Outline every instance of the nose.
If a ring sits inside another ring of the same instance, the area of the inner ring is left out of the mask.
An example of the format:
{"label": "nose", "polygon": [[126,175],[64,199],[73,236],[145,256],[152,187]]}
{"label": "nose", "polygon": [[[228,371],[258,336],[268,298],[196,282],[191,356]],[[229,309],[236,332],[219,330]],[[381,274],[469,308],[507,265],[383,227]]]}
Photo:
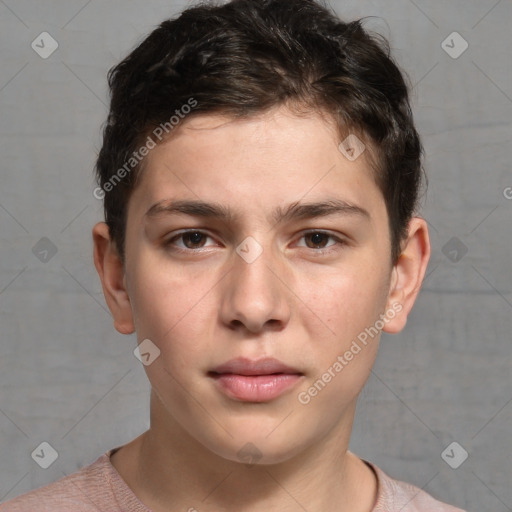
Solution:
{"label": "nose", "polygon": [[[233,267],[224,280],[220,311],[222,321],[232,329],[246,330],[252,333],[257,333],[264,330],[282,330],[289,321],[290,315],[290,306],[289,302],[291,294],[288,288],[285,267],[271,248],[260,249],[261,253],[255,259],[244,257],[243,252],[233,254]],[[251,251],[257,250],[252,245]]]}

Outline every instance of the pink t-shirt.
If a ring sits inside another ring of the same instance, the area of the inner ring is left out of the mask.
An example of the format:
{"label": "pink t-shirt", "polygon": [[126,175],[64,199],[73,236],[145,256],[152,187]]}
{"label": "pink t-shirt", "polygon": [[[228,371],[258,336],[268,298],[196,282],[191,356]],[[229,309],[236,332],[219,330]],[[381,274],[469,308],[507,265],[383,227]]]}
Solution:
{"label": "pink t-shirt", "polygon": [[[49,485],[32,491],[0,505],[0,512],[152,512],[134,494],[110,462],[110,455],[115,450],[110,450],[90,465]],[[378,484],[377,500],[371,512],[463,512],[465,511],[440,502],[413,485],[392,479],[376,466],[365,461],[376,473]]]}

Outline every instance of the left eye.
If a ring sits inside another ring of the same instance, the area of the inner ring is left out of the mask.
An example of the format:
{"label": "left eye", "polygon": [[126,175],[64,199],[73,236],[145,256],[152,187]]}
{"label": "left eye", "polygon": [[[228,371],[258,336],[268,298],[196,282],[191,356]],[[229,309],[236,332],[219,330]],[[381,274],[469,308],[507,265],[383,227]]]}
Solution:
{"label": "left eye", "polygon": [[328,233],[320,231],[314,231],[303,234],[301,238],[303,238],[307,241],[308,239],[311,243],[309,244],[306,242],[305,246],[309,248],[324,249],[322,248],[331,247],[336,241],[332,244],[326,246],[325,244],[329,238],[335,240],[339,240],[332,235]]}

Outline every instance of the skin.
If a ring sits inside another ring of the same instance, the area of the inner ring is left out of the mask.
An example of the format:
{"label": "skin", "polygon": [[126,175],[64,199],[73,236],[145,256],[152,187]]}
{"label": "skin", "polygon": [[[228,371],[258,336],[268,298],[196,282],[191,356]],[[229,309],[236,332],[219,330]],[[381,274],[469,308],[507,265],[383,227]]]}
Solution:
{"label": "skin", "polygon": [[[395,305],[401,308],[382,328],[390,334],[402,331],[420,288],[431,252],[426,222],[420,217],[412,218],[399,262],[393,266],[390,259],[390,236],[384,199],[372,177],[365,153],[352,162],[338,150],[339,139],[333,124],[321,116],[297,117],[283,106],[250,119],[234,120],[218,115],[203,115],[184,120],[170,139],[148,153],[144,174],[128,205],[125,266],[121,262],[104,222],[93,228],[94,260],[117,331],[128,334],[136,331],[138,342],[148,338],[160,349],[160,356],[145,368],[152,387],[150,429],[112,455],[112,463],[140,500],[154,510],[242,511],[307,511],[369,512],[375,503],[377,488],[374,472],[348,449],[357,398],[369,375],[378,350],[380,332],[307,404],[299,403],[298,394],[309,389],[350,347],[353,340]],[[261,403],[241,402],[225,396],[208,376],[210,369],[239,355],[252,359],[272,356],[303,373],[297,385],[271,401]],[[277,206],[340,199],[364,208],[370,215],[339,214],[312,218],[293,218],[277,223],[268,216]],[[219,203],[231,209],[237,218],[225,220],[180,214],[144,215],[153,204],[170,199],[185,199]],[[250,264],[235,251],[248,235],[261,245],[262,254]],[[262,455],[253,465],[239,459],[237,452],[250,441]],[[195,238],[177,237],[183,229],[198,229],[206,235]],[[325,230],[332,238],[305,232]]]}

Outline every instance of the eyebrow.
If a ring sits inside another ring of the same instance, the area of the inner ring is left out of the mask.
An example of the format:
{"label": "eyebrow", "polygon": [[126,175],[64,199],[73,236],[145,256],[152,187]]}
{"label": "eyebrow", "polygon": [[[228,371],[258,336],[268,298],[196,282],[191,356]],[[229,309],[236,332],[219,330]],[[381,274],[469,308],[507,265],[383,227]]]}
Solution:
{"label": "eyebrow", "polygon": [[[335,215],[342,215],[357,216],[367,220],[372,220],[369,212],[360,206],[341,199],[331,199],[326,201],[306,203],[293,202],[285,208],[277,207],[268,218],[277,224],[294,219],[305,219]],[[229,222],[234,222],[239,219],[239,215],[224,205],[213,202],[206,202],[199,200],[163,200],[152,205],[144,215],[149,218],[159,216],[163,214],[169,215],[184,214],[204,218],[212,218]]]}

